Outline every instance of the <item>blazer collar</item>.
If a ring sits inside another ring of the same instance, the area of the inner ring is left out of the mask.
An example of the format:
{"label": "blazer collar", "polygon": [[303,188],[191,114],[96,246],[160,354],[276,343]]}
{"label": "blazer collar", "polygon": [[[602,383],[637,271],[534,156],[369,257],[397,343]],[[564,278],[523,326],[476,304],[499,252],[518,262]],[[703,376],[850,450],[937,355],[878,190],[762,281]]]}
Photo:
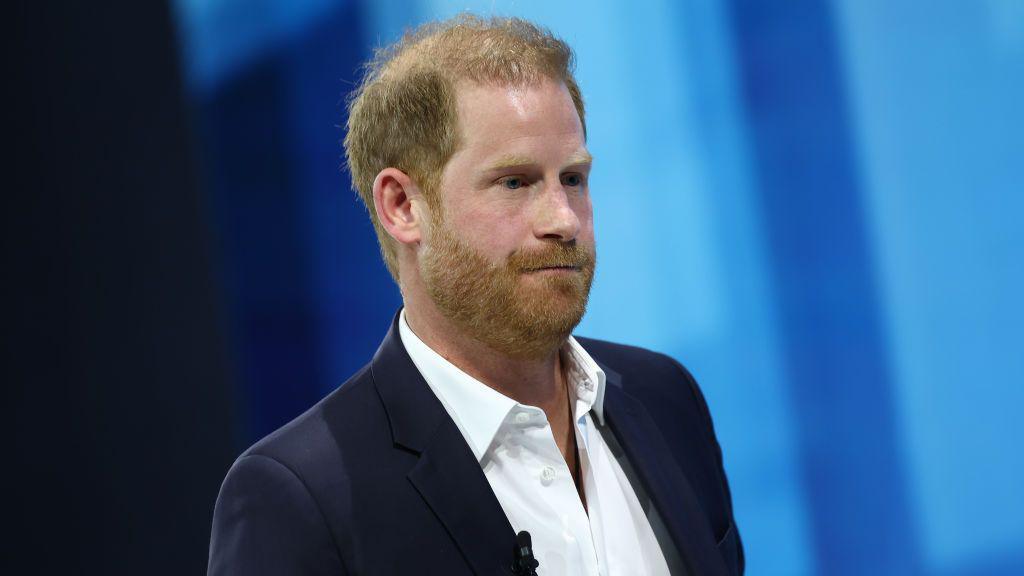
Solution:
{"label": "blazer collar", "polygon": [[515,533],[491,488],[476,458],[455,424],[415,367],[400,339],[397,313],[389,331],[371,362],[371,375],[388,417],[395,445],[418,454],[420,458],[408,474],[408,478],[425,502],[439,518],[476,574],[483,576],[508,576],[514,555]]}
{"label": "blazer collar", "polygon": [[667,443],[647,411],[639,401],[624,390],[622,375],[598,361],[606,376],[605,411],[609,426],[656,506],[689,574],[705,576],[728,576],[728,571],[713,539],[713,531],[689,482],[675,461]]}

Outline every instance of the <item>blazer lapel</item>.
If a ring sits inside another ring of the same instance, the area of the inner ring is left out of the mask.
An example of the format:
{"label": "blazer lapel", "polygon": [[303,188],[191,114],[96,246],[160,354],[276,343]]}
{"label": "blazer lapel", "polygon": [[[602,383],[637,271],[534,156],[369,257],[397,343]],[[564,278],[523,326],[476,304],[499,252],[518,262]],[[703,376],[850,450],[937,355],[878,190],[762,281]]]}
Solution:
{"label": "blazer lapel", "polygon": [[447,529],[477,575],[509,575],[514,553],[515,534],[479,465],[456,426],[452,424],[440,426],[429,447],[423,453],[418,464],[409,474],[410,480]]}
{"label": "blazer lapel", "polygon": [[641,403],[622,389],[621,375],[601,364],[606,374],[604,413],[607,421],[653,501],[690,574],[697,576],[727,576],[728,572],[723,560],[716,548],[711,527],[689,482],[674,460],[664,438]]}
{"label": "blazer lapel", "polygon": [[440,520],[476,574],[483,576],[509,575],[514,552],[515,534],[475,457],[458,429],[413,363],[401,342],[397,326],[400,317],[396,314],[391,328],[371,363],[373,379],[388,416],[395,444],[418,454],[420,458],[407,476],[425,502]]}

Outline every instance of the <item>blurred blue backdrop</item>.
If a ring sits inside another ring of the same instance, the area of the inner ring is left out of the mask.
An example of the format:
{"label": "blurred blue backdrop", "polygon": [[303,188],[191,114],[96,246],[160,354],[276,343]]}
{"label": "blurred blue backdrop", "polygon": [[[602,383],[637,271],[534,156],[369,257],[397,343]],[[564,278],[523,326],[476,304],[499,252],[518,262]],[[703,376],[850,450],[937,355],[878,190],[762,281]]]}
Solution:
{"label": "blurred blue backdrop", "polygon": [[702,383],[717,425],[752,575],[1024,575],[1024,463],[1018,443],[1024,436],[1024,257],[1024,2],[1009,0],[870,1],[638,0],[616,3],[569,2],[262,0],[178,0],[175,6],[221,277],[236,381],[239,449],[290,419],[346,379],[370,358],[401,300],[379,259],[373,231],[343,168],[344,99],[373,48],[396,40],[404,28],[462,10],[528,17],[549,27],[576,48],[579,80],[588,102],[589,147],[597,159],[592,184],[601,262],[589,311],[578,333],[667,351],[688,365]]}

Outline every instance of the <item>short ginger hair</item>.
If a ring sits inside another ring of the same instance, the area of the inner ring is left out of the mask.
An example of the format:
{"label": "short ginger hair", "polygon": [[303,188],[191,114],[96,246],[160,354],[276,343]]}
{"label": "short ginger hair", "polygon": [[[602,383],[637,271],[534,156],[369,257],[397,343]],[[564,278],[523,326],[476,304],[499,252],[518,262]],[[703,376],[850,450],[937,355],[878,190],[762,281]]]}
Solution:
{"label": "short ginger hair", "polygon": [[373,185],[377,175],[385,168],[394,167],[408,174],[420,188],[432,210],[440,206],[439,182],[444,167],[460,146],[456,89],[460,81],[502,86],[529,85],[548,79],[564,83],[572,99],[586,134],[584,102],[574,76],[574,56],[570,47],[546,29],[519,18],[485,18],[464,14],[449,20],[426,24],[407,32],[397,43],[379,50],[367,64],[361,84],[351,95],[344,147],[353,185],[367,209],[376,232],[385,264],[395,281],[399,281],[396,244],[380,224],[374,206]]}

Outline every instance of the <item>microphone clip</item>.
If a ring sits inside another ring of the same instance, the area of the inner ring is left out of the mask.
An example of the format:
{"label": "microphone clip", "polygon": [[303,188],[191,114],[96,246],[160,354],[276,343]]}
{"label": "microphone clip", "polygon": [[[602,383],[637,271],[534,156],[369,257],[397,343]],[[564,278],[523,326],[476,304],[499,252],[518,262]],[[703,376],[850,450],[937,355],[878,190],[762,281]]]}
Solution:
{"label": "microphone clip", "polygon": [[536,569],[540,564],[534,557],[532,549],[532,542],[531,535],[526,531],[521,531],[516,535],[515,558],[512,567],[513,574],[517,576],[537,576]]}

